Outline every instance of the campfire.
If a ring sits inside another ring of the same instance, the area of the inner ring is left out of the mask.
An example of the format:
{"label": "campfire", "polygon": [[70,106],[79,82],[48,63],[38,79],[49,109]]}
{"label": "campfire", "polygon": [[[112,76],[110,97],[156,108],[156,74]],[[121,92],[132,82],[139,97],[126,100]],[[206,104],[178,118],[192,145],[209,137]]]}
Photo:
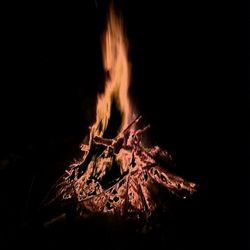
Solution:
{"label": "campfire", "polygon": [[[168,171],[167,167],[172,164],[171,154],[157,146],[147,147],[144,144],[144,135],[150,127],[149,125],[143,126],[142,124],[143,118],[135,110],[129,99],[130,65],[128,58],[128,44],[123,29],[122,21],[116,14],[112,7],[109,13],[107,25],[102,44],[103,58],[103,63],[106,74],[105,88],[104,92],[97,97],[96,118],[94,124],[89,127],[89,132],[81,146],[82,153],[82,158],[78,161],[70,165],[63,175],[56,184],[56,194],[53,200],[57,200],[61,202],[74,201],[76,205],[76,209],[81,217],[87,217],[94,214],[106,214],[124,216],[127,218],[149,218],[157,207],[157,203],[156,198],[151,195],[155,185],[162,186],[178,197],[185,198],[196,190],[196,184],[187,181],[180,177],[173,174]],[[106,133],[112,118],[111,113],[111,109],[115,106],[119,110],[121,117],[121,123],[114,138],[109,138]]]}

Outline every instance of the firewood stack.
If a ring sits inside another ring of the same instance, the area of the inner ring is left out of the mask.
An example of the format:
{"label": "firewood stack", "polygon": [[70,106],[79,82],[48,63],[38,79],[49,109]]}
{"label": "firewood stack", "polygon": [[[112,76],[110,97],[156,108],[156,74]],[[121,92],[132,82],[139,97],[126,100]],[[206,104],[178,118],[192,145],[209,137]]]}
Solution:
{"label": "firewood stack", "polygon": [[115,139],[108,139],[96,136],[90,139],[88,145],[81,145],[84,152],[83,158],[80,162],[70,165],[63,175],[58,181],[56,185],[56,194],[52,201],[59,201],[61,202],[74,201],[80,217],[84,218],[94,214],[109,214],[129,218],[148,219],[157,207],[157,201],[151,196],[154,185],[158,185],[162,186],[178,197],[185,199],[189,195],[196,191],[196,184],[187,181],[182,178],[171,173],[165,168],[172,163],[172,159],[169,153],[156,146],[149,148],[144,147],[142,141],[144,132],[150,127],[148,126],[139,129],[135,129],[142,116],[139,116],[122,132]]}

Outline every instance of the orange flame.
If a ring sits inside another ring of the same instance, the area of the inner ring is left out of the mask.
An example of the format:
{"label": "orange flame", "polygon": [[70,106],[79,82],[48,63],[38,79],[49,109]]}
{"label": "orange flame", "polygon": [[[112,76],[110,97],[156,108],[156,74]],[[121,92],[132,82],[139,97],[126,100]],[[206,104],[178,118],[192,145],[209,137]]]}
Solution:
{"label": "orange flame", "polygon": [[122,117],[122,121],[120,131],[124,129],[128,125],[131,120],[132,116],[132,112],[131,105],[129,99],[128,93],[130,77],[130,66],[127,54],[128,54],[128,44],[123,31],[122,26],[122,22],[120,18],[116,15],[113,8],[111,6],[108,18],[108,22],[102,45],[103,57],[103,61],[104,67],[107,77],[105,84],[105,89],[104,93],[98,96],[97,103],[96,116],[96,120],[94,124],[91,129],[91,133],[92,137],[97,136],[102,136],[107,127],[110,118],[111,112],[112,101],[115,101],[116,104],[121,113]]}

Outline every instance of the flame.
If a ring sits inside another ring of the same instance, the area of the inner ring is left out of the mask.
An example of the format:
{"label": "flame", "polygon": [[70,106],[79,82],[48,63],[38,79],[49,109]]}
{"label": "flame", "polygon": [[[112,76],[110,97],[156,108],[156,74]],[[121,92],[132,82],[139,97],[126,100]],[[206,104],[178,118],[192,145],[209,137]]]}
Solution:
{"label": "flame", "polygon": [[121,113],[122,117],[122,121],[120,131],[124,129],[128,125],[132,118],[132,110],[129,98],[128,93],[130,78],[130,64],[128,58],[128,43],[122,28],[122,20],[115,13],[112,6],[109,13],[107,26],[102,45],[103,57],[103,64],[107,77],[105,84],[105,89],[104,93],[98,96],[97,103],[96,116],[96,120],[94,124],[91,129],[92,137],[97,136],[102,136],[106,129],[110,118],[111,112],[112,101],[115,101],[116,104]]}

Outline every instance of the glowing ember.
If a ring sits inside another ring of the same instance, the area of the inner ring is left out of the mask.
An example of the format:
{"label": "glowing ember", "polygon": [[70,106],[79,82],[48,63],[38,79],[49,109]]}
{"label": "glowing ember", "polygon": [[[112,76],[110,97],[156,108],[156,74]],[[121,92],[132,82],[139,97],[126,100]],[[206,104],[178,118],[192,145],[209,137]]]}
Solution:
{"label": "glowing ember", "polygon": [[[195,192],[195,184],[188,182],[181,178],[170,173],[163,167],[171,162],[171,156],[165,151],[156,146],[151,148],[144,148],[142,141],[143,134],[150,126],[139,128],[141,117],[135,115],[129,100],[128,93],[130,68],[127,56],[127,43],[122,30],[122,23],[111,8],[109,16],[107,28],[103,42],[103,55],[104,67],[107,74],[107,78],[104,93],[98,97],[95,123],[90,128],[90,134],[85,139],[85,143],[80,146],[84,153],[81,161],[73,164],[66,170],[64,175],[59,180],[57,184],[57,194],[55,199],[60,200],[72,200],[77,201],[77,207],[80,215],[84,217],[91,214],[100,213],[116,214],[120,216],[125,216],[129,218],[148,218],[156,208],[156,203],[151,194],[153,187],[157,183],[163,186],[173,193],[184,198],[189,194]],[[104,133],[108,126],[111,114],[112,102],[115,102],[122,115],[122,123],[115,139],[107,139],[103,137]]]}

